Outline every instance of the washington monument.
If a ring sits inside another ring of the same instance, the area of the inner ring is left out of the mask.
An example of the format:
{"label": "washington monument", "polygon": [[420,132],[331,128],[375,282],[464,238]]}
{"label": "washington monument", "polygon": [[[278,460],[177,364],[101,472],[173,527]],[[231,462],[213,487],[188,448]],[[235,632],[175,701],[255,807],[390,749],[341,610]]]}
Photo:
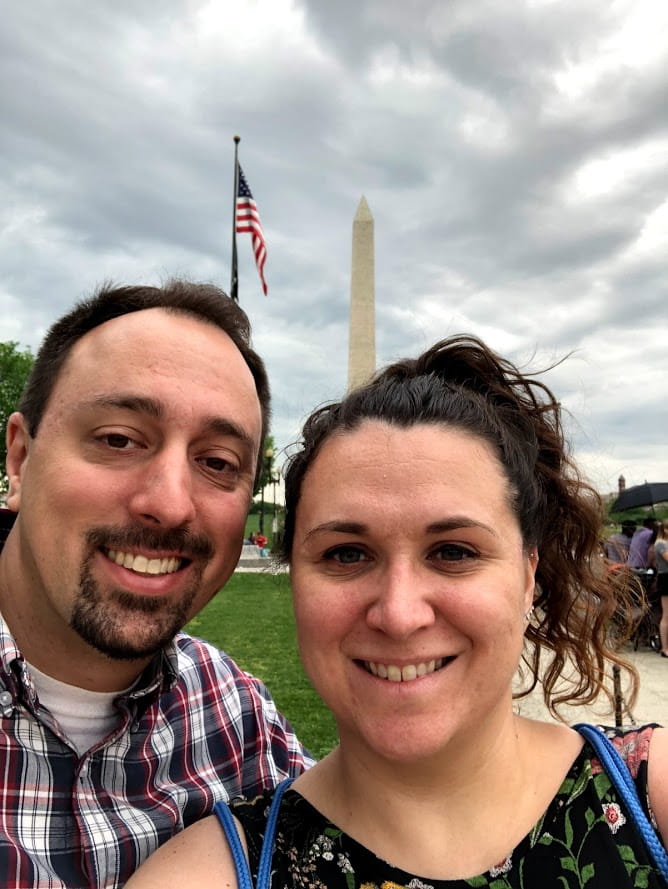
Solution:
{"label": "washington monument", "polygon": [[353,219],[349,336],[348,389],[352,389],[368,381],[375,370],[375,313],[374,220],[364,196],[362,196]]}

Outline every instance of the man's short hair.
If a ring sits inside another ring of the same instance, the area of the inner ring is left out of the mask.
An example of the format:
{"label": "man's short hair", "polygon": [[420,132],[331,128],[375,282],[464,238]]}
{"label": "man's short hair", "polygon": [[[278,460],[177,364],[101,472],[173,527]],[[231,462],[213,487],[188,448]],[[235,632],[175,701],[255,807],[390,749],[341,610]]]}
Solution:
{"label": "man's short hair", "polygon": [[24,389],[19,409],[26,419],[30,436],[35,436],[60,373],[73,347],[84,335],[107,321],[135,312],[153,308],[162,308],[169,312],[184,314],[218,327],[228,335],[240,352],[253,376],[262,414],[262,433],[256,471],[256,483],[260,477],[262,469],[263,442],[268,431],[270,418],[270,390],[264,363],[252,347],[250,323],[246,314],[235,301],[214,285],[195,283],[180,279],[172,279],[163,286],[114,286],[106,283],[90,297],[77,303],[72,310],[55,322],[45,336]]}

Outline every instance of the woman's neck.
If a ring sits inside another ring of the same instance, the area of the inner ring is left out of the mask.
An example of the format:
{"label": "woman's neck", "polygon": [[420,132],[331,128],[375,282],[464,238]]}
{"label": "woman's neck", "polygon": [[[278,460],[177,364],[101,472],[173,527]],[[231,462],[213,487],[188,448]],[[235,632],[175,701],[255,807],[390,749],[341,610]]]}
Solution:
{"label": "woman's neck", "polygon": [[578,735],[565,727],[536,723],[513,716],[496,734],[453,742],[437,756],[421,762],[386,762],[342,738],[342,745],[297,781],[296,789],[336,825],[380,857],[416,876],[438,879],[466,878],[480,874],[505,858],[541,816],[556,792],[582,744]]}

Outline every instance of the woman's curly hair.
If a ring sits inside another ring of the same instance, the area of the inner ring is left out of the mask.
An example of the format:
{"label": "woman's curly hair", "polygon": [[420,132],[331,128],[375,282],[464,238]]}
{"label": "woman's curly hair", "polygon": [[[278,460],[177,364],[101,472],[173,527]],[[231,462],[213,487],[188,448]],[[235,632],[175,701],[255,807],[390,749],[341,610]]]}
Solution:
{"label": "woman's curly hair", "polygon": [[[528,684],[516,697],[528,695],[540,680],[549,712],[558,717],[558,706],[568,703],[589,704],[602,692],[614,703],[612,694],[605,683],[608,663],[620,665],[629,675],[628,703],[631,707],[637,693],[638,673],[618,652],[620,636],[631,630],[632,596],[624,575],[607,572],[599,541],[604,509],[599,496],[583,478],[569,454],[562,427],[560,405],[546,385],[521,373],[515,365],[493,352],[475,336],[459,335],[440,341],[416,359],[401,360],[376,373],[369,383],[350,392],[341,401],[318,408],[305,422],[298,450],[289,457],[285,473],[286,515],[281,557],[290,562],[296,517],[303,481],[324,442],[333,435],[356,429],[364,420],[377,420],[402,427],[431,422],[461,429],[486,440],[498,457],[508,481],[513,512],[517,518],[525,547],[539,550],[533,617],[527,628],[523,675],[528,677]],[[612,637],[613,617],[617,635]]]}

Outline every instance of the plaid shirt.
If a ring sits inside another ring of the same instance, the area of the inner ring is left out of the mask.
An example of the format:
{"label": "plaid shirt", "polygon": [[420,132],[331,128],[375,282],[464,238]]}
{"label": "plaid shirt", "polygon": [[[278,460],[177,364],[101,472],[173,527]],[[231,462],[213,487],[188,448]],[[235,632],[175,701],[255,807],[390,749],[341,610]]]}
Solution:
{"label": "plaid shirt", "polygon": [[4,621],[0,616],[0,887],[121,887],[142,861],[164,841],[191,823],[210,813],[215,803],[243,793],[253,795],[302,769],[310,762],[262,683],[240,670],[229,657],[208,644],[181,633],[144,673],[135,688],[116,699],[120,722],[112,734],[79,757],[50,713],[38,700],[28,670]]}

